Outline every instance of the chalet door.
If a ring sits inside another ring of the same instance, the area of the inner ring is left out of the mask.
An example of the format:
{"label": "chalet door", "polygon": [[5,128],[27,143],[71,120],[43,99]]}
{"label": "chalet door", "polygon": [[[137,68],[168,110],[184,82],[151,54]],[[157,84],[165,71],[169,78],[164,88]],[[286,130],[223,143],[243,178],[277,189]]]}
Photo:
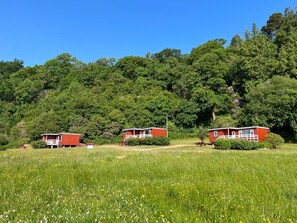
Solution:
{"label": "chalet door", "polygon": [[253,138],[254,134],[254,130],[252,128],[250,131],[250,134]]}
{"label": "chalet door", "polygon": [[242,136],[242,131],[239,131],[239,138],[243,137]]}
{"label": "chalet door", "polygon": [[232,131],[232,138],[235,139],[236,138],[236,134],[235,131]]}

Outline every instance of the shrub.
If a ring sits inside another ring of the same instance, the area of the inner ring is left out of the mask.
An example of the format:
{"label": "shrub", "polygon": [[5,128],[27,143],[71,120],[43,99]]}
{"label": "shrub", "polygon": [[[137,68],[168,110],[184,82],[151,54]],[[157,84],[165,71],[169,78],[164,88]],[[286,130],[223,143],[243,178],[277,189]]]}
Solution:
{"label": "shrub", "polygon": [[200,139],[202,143],[206,140],[205,139],[208,135],[208,129],[202,126],[199,126],[197,135],[199,139]]}
{"label": "shrub", "polygon": [[147,138],[143,138],[142,141],[142,145],[154,145],[154,138],[152,137],[145,137]]}
{"label": "shrub", "polygon": [[6,145],[7,145],[9,141],[7,135],[1,134],[0,135],[0,150],[4,151],[5,149],[6,151]]}
{"label": "shrub", "polygon": [[280,148],[281,144],[284,143],[284,139],[279,135],[274,133],[271,133],[266,136],[264,141],[269,143],[271,144],[271,148],[273,149]]}
{"label": "shrub", "polygon": [[223,150],[227,150],[231,148],[231,144],[230,140],[222,139],[217,139],[214,143],[215,148],[218,149]]}
{"label": "shrub", "polygon": [[6,145],[5,144],[4,148],[9,149],[14,149],[18,148],[21,144],[20,145],[19,141],[11,141]]}
{"label": "shrub", "polygon": [[32,146],[34,149],[41,148],[47,148],[47,144],[43,141],[41,140],[37,140],[39,141],[35,141],[31,142]]}
{"label": "shrub", "polygon": [[8,144],[9,141],[7,135],[1,134],[0,135],[0,146],[6,146],[4,145]]}
{"label": "shrub", "polygon": [[157,146],[169,145],[170,143],[170,142],[169,138],[164,137],[160,136],[156,137],[152,137],[142,138],[131,138],[127,140],[126,139],[126,144],[130,146],[145,145],[159,145]]}
{"label": "shrub", "polygon": [[257,143],[253,141],[239,140],[230,140],[231,144],[231,149],[242,150],[253,150],[258,148],[258,144]]}
{"label": "shrub", "polygon": [[266,148],[270,149],[271,148],[271,144],[267,142],[263,141],[264,142],[258,142],[257,144],[257,148],[261,149],[262,148]]}
{"label": "shrub", "polygon": [[153,143],[155,143],[152,145],[157,145],[161,146],[170,145],[170,141],[169,138],[161,136],[159,136],[151,138],[153,139]]}
{"label": "shrub", "polygon": [[139,139],[135,138],[130,138],[126,140],[126,144],[130,146],[136,146],[140,144],[139,141]]}
{"label": "shrub", "polygon": [[257,143],[253,141],[249,141],[243,140],[241,142],[241,148],[239,149],[244,150],[253,150],[257,148]]}
{"label": "shrub", "polygon": [[242,140],[237,140],[239,139],[235,140],[230,140],[231,144],[231,149],[233,149],[237,150],[241,149],[242,145],[241,144]]}

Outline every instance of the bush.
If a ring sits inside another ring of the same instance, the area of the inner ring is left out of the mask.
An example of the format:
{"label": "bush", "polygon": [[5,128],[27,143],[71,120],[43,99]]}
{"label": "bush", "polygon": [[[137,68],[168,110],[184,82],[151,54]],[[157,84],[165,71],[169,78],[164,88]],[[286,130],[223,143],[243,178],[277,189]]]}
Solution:
{"label": "bush", "polygon": [[241,149],[242,145],[241,141],[242,143],[242,140],[237,140],[239,139],[235,140],[230,140],[231,144],[231,149],[233,149],[237,150]]}
{"label": "bush", "polygon": [[253,141],[239,140],[230,140],[231,142],[231,149],[242,150],[254,150],[258,148],[258,143]]}
{"label": "bush", "polygon": [[257,149],[257,143],[253,141],[250,141],[242,140],[240,146],[240,148],[238,149],[245,150],[252,150]]}
{"label": "bush", "polygon": [[242,140],[237,139],[235,140],[229,140],[231,145],[231,149],[238,150],[253,150],[261,148],[271,148],[271,144],[267,142],[258,142]]}
{"label": "bush", "polygon": [[153,139],[153,145],[157,145],[161,146],[170,145],[170,141],[169,138],[160,136],[155,137],[151,138]]}
{"label": "bush", "polygon": [[231,148],[231,144],[230,140],[222,139],[217,139],[214,143],[215,148],[218,149],[223,150],[227,150]]}
{"label": "bush", "polygon": [[169,145],[170,143],[170,142],[169,138],[164,137],[160,136],[156,137],[152,137],[142,138],[131,138],[127,140],[126,139],[126,144],[130,146],[145,145],[159,145],[157,146]]}
{"label": "bush", "polygon": [[6,146],[9,142],[7,135],[1,134],[0,135],[0,151],[2,151],[6,150]]}
{"label": "bush", "polygon": [[6,146],[4,145],[8,144],[9,141],[7,135],[1,134],[0,135],[0,146]]}
{"label": "bush", "polygon": [[264,141],[270,143],[272,149],[280,148],[281,144],[284,143],[284,139],[279,135],[274,133],[271,133],[266,136]]}
{"label": "bush", "polygon": [[140,145],[140,140],[136,138],[130,138],[126,140],[126,144],[130,146],[135,146]]}
{"label": "bush", "polygon": [[31,142],[31,144],[34,149],[43,148],[47,148],[47,144],[43,141],[41,140],[37,140],[39,141],[35,141]]}
{"label": "bush", "polygon": [[260,148],[265,148],[270,149],[272,147],[270,143],[264,141],[262,142],[258,142],[257,144],[257,148],[262,149]]}
{"label": "bush", "polygon": [[154,145],[154,138],[152,137],[145,137],[147,138],[143,138],[141,142],[143,146],[144,145]]}
{"label": "bush", "polygon": [[3,146],[7,149],[14,149],[18,148],[21,144],[20,145],[19,141],[11,141],[5,146]]}

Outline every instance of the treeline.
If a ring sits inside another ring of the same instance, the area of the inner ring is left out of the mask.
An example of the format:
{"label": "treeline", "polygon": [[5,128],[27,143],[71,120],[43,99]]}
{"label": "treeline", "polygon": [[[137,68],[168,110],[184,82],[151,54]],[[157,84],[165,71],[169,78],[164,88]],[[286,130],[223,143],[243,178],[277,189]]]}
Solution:
{"label": "treeline", "polygon": [[117,140],[120,136],[123,128],[132,127],[147,127],[152,126],[165,127],[167,115],[171,133],[176,134],[195,131],[198,126],[214,127],[256,125],[269,127],[273,132],[281,134],[286,140],[297,141],[297,12],[289,8],[283,13],[276,13],[270,16],[266,25],[259,30],[254,23],[250,32],[246,31],[243,37],[235,35],[230,44],[225,47],[226,41],[222,39],[211,40],[193,49],[190,54],[183,54],[177,49],[165,49],[157,53],[147,53],[146,57],[128,56],[118,60],[103,58],[88,64],[84,63],[67,53],[60,55],[40,66],[24,67],[22,60],[0,61],[0,144],[16,145],[39,139],[41,134],[47,132],[74,132],[83,134],[84,141],[106,142]]}

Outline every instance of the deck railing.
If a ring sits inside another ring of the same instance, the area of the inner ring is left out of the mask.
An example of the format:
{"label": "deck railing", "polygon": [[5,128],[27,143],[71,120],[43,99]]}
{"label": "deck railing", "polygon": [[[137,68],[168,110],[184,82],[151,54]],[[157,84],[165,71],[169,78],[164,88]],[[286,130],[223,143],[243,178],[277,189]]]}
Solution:
{"label": "deck railing", "polygon": [[232,139],[240,139],[249,141],[253,141],[258,142],[258,135],[252,134],[244,134],[240,135],[222,135],[217,138]]}
{"label": "deck railing", "polygon": [[130,138],[141,138],[152,137],[152,134],[137,134],[133,135],[126,135],[125,140],[129,139]]}
{"label": "deck railing", "polygon": [[55,139],[49,139],[45,141],[47,144],[47,145],[52,146],[57,146],[59,143],[59,141]]}

